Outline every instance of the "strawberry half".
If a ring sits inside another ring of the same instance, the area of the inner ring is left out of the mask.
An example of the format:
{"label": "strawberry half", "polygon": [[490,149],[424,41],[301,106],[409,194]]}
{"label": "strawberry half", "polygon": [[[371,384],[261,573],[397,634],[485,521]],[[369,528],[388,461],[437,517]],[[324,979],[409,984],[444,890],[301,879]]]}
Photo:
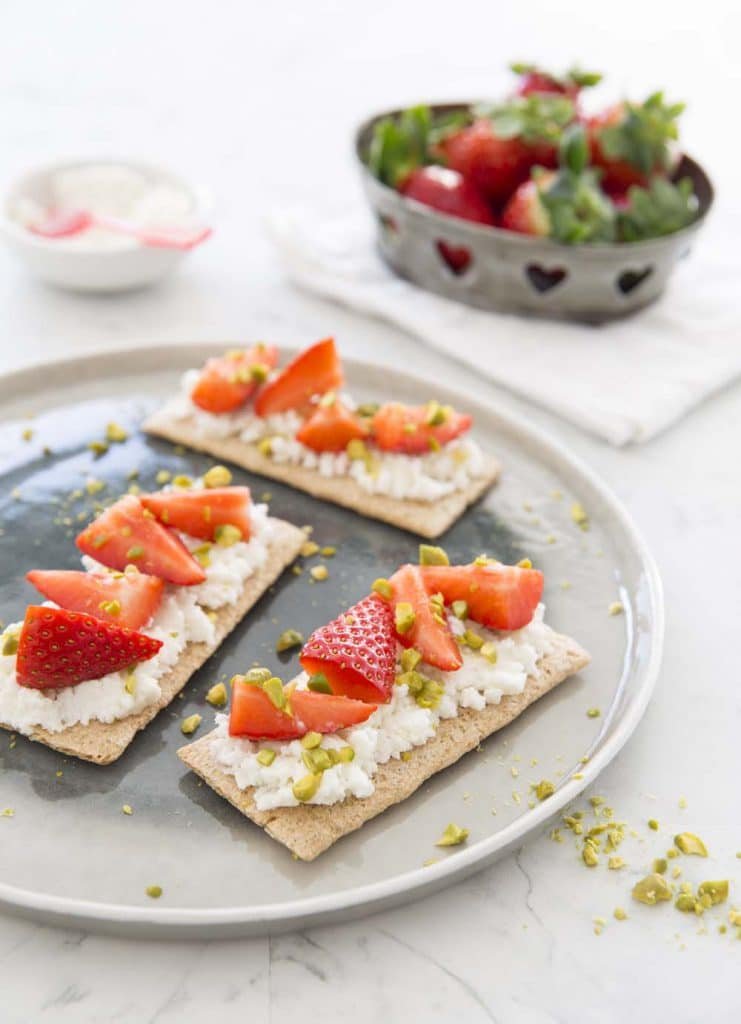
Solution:
{"label": "strawberry half", "polygon": [[115,575],[107,573],[90,573],[79,571],[52,571],[32,570],[26,574],[26,579],[45,597],[66,610],[86,614],[136,631],[146,624],[156,612],[161,602],[165,583],[159,578],[136,571]]}
{"label": "strawberry half", "polygon": [[134,564],[140,571],[180,585],[198,584],[205,580],[206,574],[174,532],[157,521],[135,496],[128,494],[106,510],[78,535],[75,542],[81,551],[108,567],[122,571],[130,564]]}
{"label": "strawberry half", "polygon": [[255,401],[255,412],[262,417],[288,410],[306,407],[311,398],[339,388],[344,380],[341,364],[333,339],[329,338],[319,342],[300,353],[271,381],[262,388]]}
{"label": "strawberry half", "polygon": [[288,741],[299,738],[310,732],[328,734],[366,721],[376,709],[375,705],[339,696],[295,690],[291,693],[285,711],[277,708],[266,692],[258,686],[239,681],[234,684],[229,721],[229,735],[255,741],[262,740]]}
{"label": "strawberry half", "polygon": [[76,612],[39,606],[29,606],[19,638],[16,666],[16,679],[21,686],[37,689],[62,689],[89,679],[97,679],[153,657],[162,648],[162,642],[137,632]]}
{"label": "strawberry half", "polygon": [[410,628],[396,637],[404,647],[413,647],[421,654],[424,661],[445,671],[454,671],[460,668],[463,662],[459,647],[445,620],[440,621],[430,602],[430,592],[420,567],[408,564],[400,568],[389,580],[392,587],[394,608],[401,603],[410,604],[414,614],[414,620]]}
{"label": "strawberry half", "polygon": [[501,219],[502,227],[508,230],[534,236],[549,236],[551,229],[550,217],[540,198],[540,189],[546,187],[555,176],[546,172],[537,180],[528,180],[518,187],[504,208]]}
{"label": "strawberry half", "polygon": [[398,403],[389,403],[381,407],[372,418],[371,431],[376,443],[381,450],[411,454],[421,454],[434,450],[467,432],[473,423],[470,415],[458,413],[450,407],[433,402],[425,406],[409,406]]}
{"label": "strawberry half", "polygon": [[334,693],[363,701],[385,703],[390,699],[396,671],[396,639],[393,616],[390,605],[373,593],[360,601],[330,623],[314,631],[301,651],[300,660],[305,671],[311,675],[322,672],[327,679]]}
{"label": "strawberry half", "polygon": [[249,488],[240,486],[195,490],[184,490],[164,491],[142,495],[140,501],[159,521],[190,536],[206,540],[214,540],[218,526],[232,525],[240,531],[242,540],[248,540],[251,534],[251,520],[250,516],[251,500]]}
{"label": "strawberry half", "polygon": [[278,354],[276,347],[260,344],[245,350],[235,350],[224,355],[207,361],[191,394],[192,401],[203,410],[217,414],[232,411],[245,403],[265,379],[268,373],[277,364]]}
{"label": "strawberry half", "polygon": [[308,419],[303,423],[296,436],[298,441],[317,452],[337,452],[344,451],[351,440],[362,439],[368,435],[368,428],[362,420],[345,406],[331,393],[324,398],[332,398],[331,402],[322,400]]}
{"label": "strawberry half", "polygon": [[543,574],[538,570],[494,563],[485,565],[449,566],[421,566],[420,571],[428,592],[441,592],[446,603],[461,600],[468,604],[468,616],[486,627],[497,630],[515,630],[523,627],[530,622],[542,596],[543,586]]}
{"label": "strawberry half", "polygon": [[486,201],[474,185],[453,169],[437,166],[427,166],[414,170],[401,184],[398,189],[405,197],[415,200],[433,208],[442,213],[462,219],[491,226],[495,225],[495,219]]}

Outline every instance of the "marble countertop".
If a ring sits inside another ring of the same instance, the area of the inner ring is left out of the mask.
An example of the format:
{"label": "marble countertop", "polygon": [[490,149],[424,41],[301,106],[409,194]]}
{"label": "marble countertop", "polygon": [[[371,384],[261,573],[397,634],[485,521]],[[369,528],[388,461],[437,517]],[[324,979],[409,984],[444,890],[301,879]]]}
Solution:
{"label": "marble countertop", "polygon": [[[618,81],[645,90],[665,81],[693,94],[687,132],[722,167],[727,142],[712,129],[717,83],[737,76],[731,40],[739,17],[729,4],[711,2],[699,47],[693,15],[677,10],[670,26],[660,12],[628,1],[624,18],[611,13],[609,39],[597,8],[532,2],[520,14],[469,0],[457,6],[463,25],[446,30],[422,4],[379,2],[362,26],[352,6],[328,2],[263,6],[135,2],[105,9],[89,0],[69,5],[27,3],[4,18],[4,58],[0,65],[0,108],[4,126],[3,175],[61,155],[116,153],[159,160],[214,186],[215,237],[159,288],[119,297],[87,298],[45,289],[0,251],[1,357],[3,368],[112,345],[264,337],[299,344],[333,330],[346,353],[443,377],[477,397],[523,413],[558,436],[595,468],[626,503],[656,555],[667,595],[665,664],[645,720],[596,788],[643,840],[634,842],[634,863],[645,866],[683,828],[702,834],[713,856],[686,876],[734,878],[736,903],[741,905],[741,818],[738,792],[741,707],[735,652],[741,594],[735,569],[740,560],[738,439],[741,434],[741,391],[732,386],[667,434],[646,446],[616,451],[501,391],[396,331],[290,290],[260,232],[260,214],[273,203],[318,196],[330,180],[339,201],[358,198],[347,141],[353,122],[374,107],[424,95],[479,95],[495,87],[498,68],[510,57],[542,57],[564,65],[580,52],[587,64],[624,69],[627,45],[633,58]],[[518,854],[435,897],[355,923],[269,939],[230,942],[146,943],[57,930],[6,916],[0,918],[1,1019],[9,1024],[32,1021],[74,1022],[261,1021],[283,1024],[308,1008],[324,1022],[451,1021],[533,1024],[662,1020],[719,1024],[740,1018],[739,941],[717,932],[720,909],[700,920],[664,906],[645,908],[629,900],[630,879],[619,872],[588,872],[569,843],[558,845],[544,836],[532,840]],[[661,823],[655,840],[646,838],[649,817]],[[618,904],[627,908],[628,921],[611,917]],[[563,7],[578,13],[577,34]],[[607,921],[596,935],[594,917]]]}

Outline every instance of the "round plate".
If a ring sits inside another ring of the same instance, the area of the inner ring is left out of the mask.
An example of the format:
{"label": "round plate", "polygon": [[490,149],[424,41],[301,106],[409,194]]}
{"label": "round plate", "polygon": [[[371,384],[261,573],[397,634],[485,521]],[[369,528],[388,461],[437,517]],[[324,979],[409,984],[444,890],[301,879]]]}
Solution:
{"label": "round plate", "polygon": [[[0,819],[0,905],[52,922],[131,934],[193,936],[249,935],[286,930],[355,916],[418,897],[482,868],[536,832],[598,775],[629,737],[646,707],[659,667],[663,632],[662,590],[654,562],[623,507],[585,465],[521,420],[494,411],[435,384],[348,359],[348,385],[360,399],[387,397],[419,403],[433,396],[474,413],[478,439],[501,459],[505,470],[500,483],[441,539],[452,557],[463,562],[483,550],[509,562],[527,555],[546,572],[547,621],[580,641],[593,654],[592,666],[542,699],[505,730],[309,865],[299,862],[187,771],[174,754],[182,742],[180,719],[198,710],[209,728],[214,714],[203,698],[209,685],[259,660],[289,679],[297,668],[296,654],[275,655],[275,639],[286,626],[307,633],[365,594],[372,579],[417,556],[414,536],[321,502],[284,486],[237,471],[257,498],[270,491],[273,513],[301,524],[312,523],[317,542],[338,547],[324,584],[287,572],[175,700],[111,767],[99,767],[70,759],[24,739],[0,732],[0,809],[13,808],[14,816]],[[22,577],[29,568],[72,568],[79,564],[73,538],[97,499],[84,491],[89,476],[107,483],[100,496],[120,494],[135,479],[142,488],[153,488],[157,469],[196,474],[209,464],[209,459],[136,432],[143,415],[176,389],[180,372],[219,350],[200,345],[107,353],[24,370],[0,378],[0,619],[16,622],[36,595]],[[97,457],[88,447],[113,419],[127,428],[130,440]],[[443,851],[433,845],[450,820],[471,829],[467,845]],[[530,786],[545,777],[557,784],[555,795],[543,803],[534,802]],[[589,513],[589,530],[580,530],[569,514],[577,499]],[[164,888],[156,903],[144,894],[152,883]],[[626,614],[609,616],[608,605],[621,599]]]}

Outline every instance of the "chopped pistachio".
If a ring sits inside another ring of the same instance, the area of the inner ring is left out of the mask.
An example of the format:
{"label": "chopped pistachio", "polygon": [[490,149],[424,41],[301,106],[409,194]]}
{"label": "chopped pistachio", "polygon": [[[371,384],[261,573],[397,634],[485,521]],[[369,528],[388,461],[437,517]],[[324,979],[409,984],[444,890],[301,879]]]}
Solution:
{"label": "chopped pistachio", "polygon": [[101,456],[108,452],[110,446],[106,443],[101,441],[93,441],[88,443],[87,447],[97,457]]}
{"label": "chopped pistachio", "polygon": [[304,572],[301,566],[295,563],[291,568],[292,575],[299,576]]}
{"label": "chopped pistachio", "polygon": [[589,527],[589,518],[583,506],[578,502],[574,502],[571,507],[570,513],[572,521],[582,530],[587,530]]}
{"label": "chopped pistachio", "polygon": [[635,884],[632,891],[632,895],[634,899],[647,905],[654,905],[658,902],[663,901],[668,901],[672,899],[672,892],[669,884],[662,875],[652,873],[645,877]]}
{"label": "chopped pistachio", "polygon": [[728,880],[720,880],[716,881],[706,881],[701,883],[698,887],[698,894],[701,898],[705,897],[709,897],[711,905],[717,905],[726,901],[729,893],[729,884]]}
{"label": "chopped pistachio", "polygon": [[22,440],[27,442],[33,439],[34,431],[32,428],[25,428],[21,434]]}
{"label": "chopped pistachio", "polygon": [[140,558],[144,556],[145,552],[144,548],[140,545],[133,545],[126,553],[126,557],[127,561],[133,561]]}
{"label": "chopped pistachio", "polygon": [[367,464],[371,457],[369,450],[363,441],[359,439],[353,439],[348,442],[346,449],[347,454],[350,460],[354,461],[358,460],[363,461]]}
{"label": "chopped pistachio", "polygon": [[680,851],[687,855],[694,855],[704,857],[708,857],[708,851],[703,841],[697,835],[687,832],[675,835],[674,840],[675,844]]}
{"label": "chopped pistachio", "polygon": [[524,569],[531,569],[533,564],[530,558],[524,558],[517,562],[517,566]]}
{"label": "chopped pistachio", "polygon": [[327,545],[329,546],[323,546],[320,550],[320,554],[324,557],[333,557],[336,555],[337,549],[335,546]]}
{"label": "chopped pistachio", "polygon": [[217,545],[225,548],[230,547],[239,542],[243,539],[242,531],[236,526],[232,524],[218,524],[214,530],[214,538]]}
{"label": "chopped pistachio", "polygon": [[309,801],[317,792],[321,784],[322,778],[321,774],[310,773],[295,782],[292,787],[292,791],[294,796],[298,801],[303,802]]}
{"label": "chopped pistachio", "polygon": [[307,687],[310,691],[329,694],[332,694],[332,689],[327,678],[323,673],[319,672],[312,675],[308,680]]}
{"label": "chopped pistachio", "polygon": [[185,489],[192,487],[193,481],[189,475],[184,474],[180,474],[173,477],[172,482],[174,486]]}
{"label": "chopped pistachio", "polygon": [[123,814],[129,816],[133,815],[133,808],[128,804],[124,804],[121,809]]}
{"label": "chopped pistachio", "polygon": [[674,906],[678,910],[685,913],[695,913],[697,908],[702,912],[702,907],[691,893],[681,892],[677,896]]}
{"label": "chopped pistachio", "polygon": [[322,740],[322,736],[319,732],[310,731],[303,736],[301,740],[301,746],[305,749],[310,750],[320,747]]}
{"label": "chopped pistachio", "polygon": [[480,651],[483,647],[485,641],[481,636],[470,629],[466,629],[462,635],[463,636],[458,637],[459,642],[467,646],[473,650]]}
{"label": "chopped pistachio", "polygon": [[386,600],[391,600],[393,596],[393,590],[388,579],[382,578],[377,578],[372,585],[371,590]]}
{"label": "chopped pistachio", "polygon": [[421,653],[414,648],[407,648],[402,652],[400,661],[403,672],[412,672],[418,666],[422,659]]}
{"label": "chopped pistachio", "polygon": [[203,476],[203,485],[207,488],[215,488],[228,487],[232,482],[232,473],[228,468],[222,465],[213,465]]}
{"label": "chopped pistachio", "polygon": [[265,747],[261,749],[256,755],[256,759],[259,764],[264,767],[270,767],[274,761],[277,755],[274,749]]}
{"label": "chopped pistachio", "polygon": [[201,566],[203,568],[208,568],[211,564],[210,552],[213,545],[209,542],[205,542],[192,550],[192,555]]}
{"label": "chopped pistachio", "polygon": [[586,866],[591,867],[595,867],[599,863],[599,859],[593,843],[586,841],[582,849],[582,859]]}
{"label": "chopped pistachio", "polygon": [[128,434],[125,429],[115,422],[108,422],[106,429],[106,440],[112,443],[120,443],[125,442],[128,438]]}
{"label": "chopped pistachio", "polygon": [[166,485],[170,480],[172,475],[171,472],[166,469],[162,469],[157,472],[155,479],[156,483],[160,485]]}
{"label": "chopped pistachio", "polygon": [[304,750],[302,757],[302,761],[309,772],[319,774],[332,767],[333,763],[328,751],[319,747],[315,749]]}
{"label": "chopped pistachio", "polygon": [[357,415],[366,418],[373,417],[380,407],[379,403],[373,402],[366,402],[359,405],[356,410]]}
{"label": "chopped pistachio", "polygon": [[301,545],[300,552],[301,556],[306,557],[311,557],[319,552],[319,545],[315,542],[311,540],[307,540]]}
{"label": "chopped pistachio", "polygon": [[546,779],[542,779],[535,787],[535,793],[539,801],[543,801],[552,795],[555,791],[555,787],[553,783]]}
{"label": "chopped pistachio", "polygon": [[99,609],[105,613],[114,616],[121,614],[121,605],[119,601],[115,599],[112,600],[100,602]]}
{"label": "chopped pistachio", "polygon": [[262,685],[268,681],[272,676],[270,670],[264,667],[253,667],[246,672],[243,676],[235,676],[232,682],[237,679],[253,685]]}
{"label": "chopped pistachio", "polygon": [[86,482],[86,490],[89,495],[93,496],[105,488],[106,484],[103,481],[93,477],[89,477]]}
{"label": "chopped pistachio", "polygon": [[338,764],[349,763],[353,761],[355,757],[355,749],[351,746],[347,745],[337,749],[331,749],[326,752],[329,754],[330,759],[333,764]]}
{"label": "chopped pistachio", "polygon": [[423,677],[423,685],[421,690],[415,694],[416,703],[421,707],[429,709],[437,708],[444,693],[444,685],[428,678]]}
{"label": "chopped pistachio", "polygon": [[206,701],[211,705],[215,707],[222,707],[226,705],[228,700],[228,696],[226,687],[223,682],[219,682],[211,687],[206,694]]}
{"label": "chopped pistachio", "polygon": [[259,362],[250,365],[248,370],[250,379],[257,383],[264,383],[268,376],[269,371],[269,367],[264,364]]}
{"label": "chopped pistachio", "polygon": [[435,427],[444,424],[448,415],[447,409],[438,402],[433,400],[427,404],[425,422],[427,426]]}
{"label": "chopped pistachio", "polygon": [[185,718],[181,724],[181,732],[185,735],[192,735],[197,730],[201,723],[203,717],[199,714],[195,713]]}
{"label": "chopped pistachio", "polygon": [[435,844],[437,847],[443,847],[460,845],[466,841],[469,835],[469,830],[461,827],[453,823],[449,823],[445,829],[441,837]]}
{"label": "chopped pistachio", "polygon": [[614,910],[613,915],[615,919],[619,921],[623,921],[627,919],[627,913],[623,908],[618,906]]}
{"label": "chopped pistachio", "polygon": [[608,868],[611,870],[619,870],[624,867],[626,863],[622,857],[616,855],[609,857],[608,862]]}
{"label": "chopped pistachio", "polygon": [[442,547],[425,544],[419,544],[419,564],[425,566],[450,566],[449,557]]}
{"label": "chopped pistachio", "polygon": [[687,807],[687,802],[686,798],[683,797],[678,800],[678,805],[680,809],[686,809]]}
{"label": "chopped pistachio", "polygon": [[668,861],[664,858],[656,858],[653,863],[653,871],[658,874],[665,874],[668,868]]}
{"label": "chopped pistachio", "polygon": [[156,899],[160,898],[163,893],[162,887],[158,885],[149,885],[145,890],[146,895],[152,899]]}
{"label": "chopped pistachio", "polygon": [[136,695],[137,683],[135,672],[135,668],[131,667],[127,672],[124,684],[124,688],[127,693],[132,696]]}
{"label": "chopped pistachio", "polygon": [[490,561],[489,557],[484,553],[483,553],[474,558],[473,565],[481,567],[482,566],[487,566]]}
{"label": "chopped pistachio", "polygon": [[659,831],[659,822],[655,819],[649,819],[647,823],[649,828],[654,831]]}
{"label": "chopped pistachio", "polygon": [[3,638],[2,655],[8,657],[16,654],[19,644],[18,634],[12,633],[6,633]]}
{"label": "chopped pistachio", "polygon": [[276,652],[281,653],[291,649],[302,645],[304,641],[303,635],[298,631],[294,629],[286,629],[281,633],[276,642]]}
{"label": "chopped pistachio", "polygon": [[395,627],[398,634],[404,634],[410,631],[413,627],[416,620],[416,616],[412,605],[408,602],[398,602],[395,607]]}
{"label": "chopped pistachio", "polygon": [[465,620],[468,615],[468,603],[464,600],[457,600],[452,602],[451,607],[454,616],[460,620]]}
{"label": "chopped pistachio", "polygon": [[494,641],[487,641],[480,647],[480,654],[488,660],[492,664],[496,664],[498,657],[497,646]]}
{"label": "chopped pistachio", "polygon": [[608,607],[608,614],[611,616],[616,616],[622,614],[624,611],[624,605],[619,601],[613,601]]}
{"label": "chopped pistachio", "polygon": [[600,717],[601,713],[600,709],[596,707],[593,707],[588,709],[586,713],[588,718],[596,718]]}
{"label": "chopped pistachio", "polygon": [[258,450],[263,456],[268,457],[272,454],[272,440],[268,437],[262,437],[257,443]]}
{"label": "chopped pistachio", "polygon": [[666,855],[667,859],[673,859],[679,856],[678,850],[673,847],[666,851]]}
{"label": "chopped pistachio", "polygon": [[272,676],[263,683],[262,687],[275,707],[280,710],[285,710],[287,703],[287,699],[282,680],[276,676]]}
{"label": "chopped pistachio", "polygon": [[326,581],[329,577],[329,572],[326,565],[321,564],[312,567],[309,571],[311,578],[315,581],[319,582]]}
{"label": "chopped pistachio", "polygon": [[15,809],[7,807],[3,809],[0,813],[0,817],[11,818],[15,816]]}
{"label": "chopped pistachio", "polygon": [[400,757],[401,761],[407,762],[411,760],[412,756],[412,751],[406,750],[401,752]]}

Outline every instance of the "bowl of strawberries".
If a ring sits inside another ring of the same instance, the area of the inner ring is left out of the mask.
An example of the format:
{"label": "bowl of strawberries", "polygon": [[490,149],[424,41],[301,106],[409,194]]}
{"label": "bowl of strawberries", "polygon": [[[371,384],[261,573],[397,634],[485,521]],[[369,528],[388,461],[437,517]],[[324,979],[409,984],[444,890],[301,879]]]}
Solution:
{"label": "bowl of strawberries", "polygon": [[573,70],[559,77],[532,65],[511,65],[519,80],[514,93],[498,102],[463,102],[416,106],[378,114],[360,126],[355,140],[365,191],[376,218],[380,253],[393,270],[421,287],[480,308],[537,314],[597,323],[630,314],[654,301],[662,292],[678,260],[686,255],[714,200],[713,186],[701,166],[678,148],[678,119],[685,105],[667,102],[659,91],[642,102],[623,100],[590,114],[585,109],[582,92],[602,80],[599,74]]}

